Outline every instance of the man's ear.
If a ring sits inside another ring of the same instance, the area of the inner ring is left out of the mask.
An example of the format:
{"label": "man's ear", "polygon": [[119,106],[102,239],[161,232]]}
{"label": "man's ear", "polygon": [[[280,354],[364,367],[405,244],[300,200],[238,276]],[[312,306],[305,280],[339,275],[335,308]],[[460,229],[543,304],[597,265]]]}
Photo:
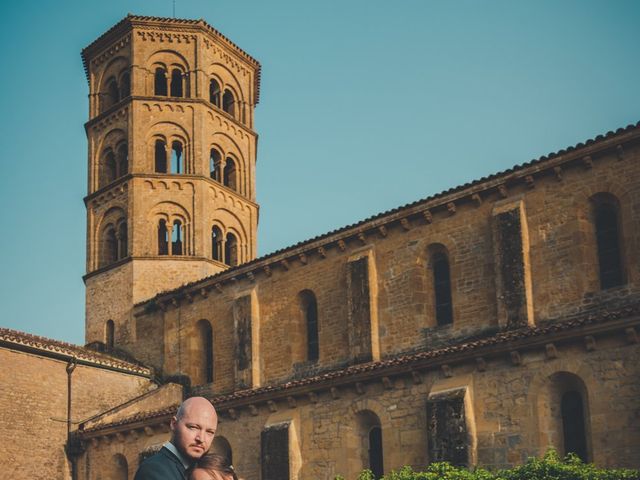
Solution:
{"label": "man's ear", "polygon": [[172,432],[175,431],[175,426],[178,421],[176,416],[173,416],[171,419],[170,424],[170,428]]}

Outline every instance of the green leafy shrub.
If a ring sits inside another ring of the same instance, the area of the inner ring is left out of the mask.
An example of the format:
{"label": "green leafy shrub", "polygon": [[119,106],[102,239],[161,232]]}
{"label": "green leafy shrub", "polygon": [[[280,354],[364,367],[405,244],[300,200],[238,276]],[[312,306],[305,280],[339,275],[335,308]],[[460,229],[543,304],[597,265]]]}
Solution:
{"label": "green leafy shrub", "polygon": [[[384,476],[382,480],[640,480],[640,471],[628,469],[607,469],[599,468],[592,464],[584,464],[575,454],[570,454],[562,460],[556,451],[551,449],[540,459],[532,457],[523,465],[493,472],[480,468],[472,470],[461,467],[457,467],[445,462],[432,463],[423,472],[416,472],[409,466],[405,466],[400,470],[391,472]],[[365,470],[359,476],[357,480],[375,480],[371,471]],[[345,480],[342,476],[337,476],[334,480]]]}

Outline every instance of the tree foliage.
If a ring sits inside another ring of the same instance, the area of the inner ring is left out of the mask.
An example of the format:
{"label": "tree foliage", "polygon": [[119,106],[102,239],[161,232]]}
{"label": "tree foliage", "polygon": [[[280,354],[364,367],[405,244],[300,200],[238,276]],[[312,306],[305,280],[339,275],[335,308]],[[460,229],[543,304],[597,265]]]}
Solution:
{"label": "tree foliage", "polygon": [[[583,463],[576,455],[570,454],[562,460],[555,450],[551,449],[540,459],[532,457],[523,465],[508,469],[499,470],[494,472],[481,468],[471,470],[461,467],[456,467],[444,462],[431,463],[424,471],[417,472],[407,465],[398,471],[393,471],[384,476],[381,480],[640,480],[640,470],[622,469],[607,469],[599,468],[592,464]],[[359,476],[357,480],[375,480],[371,471],[365,470]],[[343,476],[338,476],[334,480],[344,480]]]}

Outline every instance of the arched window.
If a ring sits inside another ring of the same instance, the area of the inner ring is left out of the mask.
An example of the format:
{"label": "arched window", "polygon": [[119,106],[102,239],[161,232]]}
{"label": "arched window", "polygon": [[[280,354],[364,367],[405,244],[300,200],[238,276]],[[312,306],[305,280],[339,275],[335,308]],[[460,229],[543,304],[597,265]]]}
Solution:
{"label": "arched window", "polygon": [[168,89],[167,88],[167,79],[166,70],[161,67],[157,67],[155,71],[154,80],[154,91],[155,95],[160,96],[167,96]]}
{"label": "arched window", "polygon": [[213,147],[210,151],[210,178],[219,181],[220,179],[220,174],[219,170],[221,158],[221,154]]}
{"label": "arched window", "polygon": [[223,175],[223,185],[224,185],[234,190],[237,190],[237,170],[235,161],[231,158],[227,157],[225,161],[225,165]]}
{"label": "arched window", "polygon": [[212,258],[218,261],[222,261],[222,243],[223,237],[221,229],[217,226],[213,226],[211,235],[212,247]]}
{"label": "arched window", "polygon": [[439,251],[432,255],[431,260],[433,271],[433,275],[435,299],[435,312],[437,325],[444,325],[451,324],[453,320],[450,274],[449,263],[446,253]]}
{"label": "arched window", "polygon": [[118,259],[126,258],[128,255],[128,230],[126,221],[122,221],[118,226],[117,239],[118,237]]}
{"label": "arched window", "polygon": [[117,162],[118,164],[117,168],[118,172],[117,174],[119,178],[120,177],[126,175],[128,172],[128,148],[126,143],[122,143],[118,148]]}
{"label": "arched window", "polygon": [[121,77],[120,86],[120,98],[123,99],[129,96],[131,91],[130,88],[131,88],[130,83],[130,76],[129,72],[124,72]]}
{"label": "arched window", "polygon": [[105,167],[104,186],[112,182],[116,179],[117,174],[117,170],[116,159],[113,151],[109,150],[106,154],[105,159]]}
{"label": "arched window", "polygon": [[173,141],[171,151],[171,174],[180,174],[184,173],[184,169],[183,148],[182,143],[178,141]]}
{"label": "arched window", "polygon": [[173,223],[171,245],[171,255],[183,255],[183,226],[181,220],[175,220]]}
{"label": "arched window", "polygon": [[572,390],[564,393],[561,400],[561,411],[563,431],[564,451],[565,455],[569,453],[574,453],[585,462],[587,462],[587,451],[584,408],[581,394],[577,391]]}
{"label": "arched window", "polygon": [[155,173],[167,173],[167,158],[166,145],[165,141],[158,139],[155,142],[154,156],[155,158]]}
{"label": "arched window", "polygon": [[384,474],[382,432],[380,421],[376,414],[368,410],[357,412],[356,417],[357,432],[363,468],[367,468],[371,470],[375,479],[381,478]]}
{"label": "arched window", "polygon": [[120,99],[120,95],[116,79],[112,77],[107,82],[107,93],[108,99],[106,103],[106,107],[108,108],[118,103]]}
{"label": "arched window", "polygon": [[238,244],[236,236],[232,233],[228,233],[226,236],[224,261],[226,265],[233,266],[238,265]]}
{"label": "arched window", "polygon": [[229,89],[225,89],[222,99],[222,109],[227,113],[233,117],[235,117],[235,99],[233,94]]}
{"label": "arched window", "polygon": [[108,475],[107,478],[118,480],[128,480],[128,463],[125,456],[121,454],[115,454],[113,460],[113,475]]}
{"label": "arched window", "polygon": [[625,283],[622,256],[621,245],[619,205],[617,199],[611,195],[603,194],[598,194],[592,198],[599,267],[599,275],[601,288],[605,289],[622,285]]}
{"label": "arched window", "polygon": [[199,321],[197,325],[200,342],[201,363],[203,371],[202,383],[209,383],[213,382],[214,376],[214,363],[213,340],[213,334],[211,324],[205,319]]}
{"label": "arched window", "polygon": [[115,329],[115,325],[113,320],[107,320],[105,327],[105,343],[106,347],[109,351],[113,350],[114,346]]}
{"label": "arched window", "polygon": [[172,70],[171,77],[171,97],[184,97],[183,78],[183,74],[181,70],[176,68]]}
{"label": "arched window", "polygon": [[215,79],[211,79],[209,89],[209,99],[211,103],[218,107],[221,107],[221,92],[219,83]]}
{"label": "arched window", "polygon": [[113,226],[109,226],[106,230],[104,236],[104,246],[103,267],[117,261],[118,258],[117,253],[118,246],[116,232]]}
{"label": "arched window", "polygon": [[163,219],[161,219],[158,224],[158,255],[168,255],[168,231],[166,221]]}
{"label": "arched window", "polygon": [[308,361],[317,361],[319,357],[318,319],[317,303],[316,298],[313,292],[309,290],[305,290],[300,293],[300,298],[302,311],[306,328],[307,358]]}

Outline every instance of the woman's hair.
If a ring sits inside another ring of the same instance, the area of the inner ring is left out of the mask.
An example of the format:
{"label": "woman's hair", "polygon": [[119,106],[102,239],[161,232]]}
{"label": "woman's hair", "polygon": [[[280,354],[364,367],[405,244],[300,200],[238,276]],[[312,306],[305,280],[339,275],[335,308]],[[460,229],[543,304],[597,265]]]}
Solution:
{"label": "woman's hair", "polygon": [[207,453],[198,460],[195,465],[194,468],[206,470],[211,473],[216,472],[232,476],[233,480],[238,480],[238,478],[233,467],[230,463],[228,458],[222,455],[214,453]]}

